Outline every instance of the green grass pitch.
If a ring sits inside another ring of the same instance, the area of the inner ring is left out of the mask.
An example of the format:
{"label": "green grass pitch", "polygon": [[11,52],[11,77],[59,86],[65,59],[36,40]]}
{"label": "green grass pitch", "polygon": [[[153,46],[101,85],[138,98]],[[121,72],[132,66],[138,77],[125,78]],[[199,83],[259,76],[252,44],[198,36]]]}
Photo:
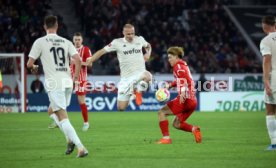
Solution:
{"label": "green grass pitch", "polygon": [[85,158],[76,158],[76,151],[67,157],[64,153],[66,148],[65,139],[58,128],[50,130],[47,127],[50,121],[46,113],[6,114],[0,114],[0,168],[60,168],[77,167],[82,168],[86,167],[97,168],[232,168],[262,168],[275,167],[276,163],[276,151],[264,151],[269,143],[269,140],[265,124],[265,114],[262,112],[221,112],[207,113],[197,112],[192,115],[188,121],[192,124],[200,125],[202,130],[203,140],[203,144],[195,144],[193,134],[174,129],[171,125],[172,117],[169,118],[170,126],[170,133],[174,144],[168,145],[158,145],[153,143],[161,137],[156,112],[101,112],[89,113],[91,127],[88,132],[81,132],[82,121],[81,112],[69,113],[70,119],[82,141],[89,150],[89,155]]}

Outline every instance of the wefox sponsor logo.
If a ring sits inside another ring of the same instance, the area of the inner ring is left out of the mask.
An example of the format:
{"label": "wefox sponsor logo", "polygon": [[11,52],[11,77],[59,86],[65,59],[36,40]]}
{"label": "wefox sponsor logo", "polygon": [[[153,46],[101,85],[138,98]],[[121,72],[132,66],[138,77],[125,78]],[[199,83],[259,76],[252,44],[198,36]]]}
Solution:
{"label": "wefox sponsor logo", "polygon": [[124,51],[122,52],[126,55],[131,54],[133,54],[136,53],[134,54],[138,53],[142,53],[142,49],[137,49],[133,48],[132,50]]}

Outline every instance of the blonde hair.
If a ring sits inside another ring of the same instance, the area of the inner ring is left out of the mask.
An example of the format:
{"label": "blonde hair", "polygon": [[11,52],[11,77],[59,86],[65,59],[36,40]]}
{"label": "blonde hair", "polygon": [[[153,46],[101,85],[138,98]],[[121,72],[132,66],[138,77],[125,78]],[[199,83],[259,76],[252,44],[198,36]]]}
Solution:
{"label": "blonde hair", "polygon": [[180,58],[182,58],[184,55],[184,49],[182,47],[174,46],[172,47],[170,47],[167,51],[168,54],[176,55]]}
{"label": "blonde hair", "polygon": [[125,24],[123,28],[133,28],[135,27],[131,24],[127,23],[128,24]]}

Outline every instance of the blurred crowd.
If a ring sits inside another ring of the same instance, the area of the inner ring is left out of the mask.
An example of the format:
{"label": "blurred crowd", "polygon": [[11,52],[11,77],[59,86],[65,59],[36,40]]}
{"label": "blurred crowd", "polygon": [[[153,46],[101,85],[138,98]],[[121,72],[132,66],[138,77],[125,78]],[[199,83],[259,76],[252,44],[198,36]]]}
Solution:
{"label": "blurred crowd", "polygon": [[[185,51],[185,59],[191,67],[192,73],[238,73],[261,72],[261,63],[256,54],[252,52],[237,29],[227,15],[222,5],[234,3],[230,1],[206,0],[151,0],[153,1],[143,0],[136,1],[128,0],[93,0],[81,1],[75,0],[77,15],[82,15],[82,26],[90,40],[91,48],[95,51],[110,43],[112,39],[122,37],[122,28],[125,23],[131,23],[135,25],[137,35],[142,35],[152,46],[153,50],[151,60],[147,64],[147,69],[154,73],[169,73],[171,70],[167,61],[166,51],[169,46],[176,45],[184,47]],[[100,61],[107,74],[119,74],[118,62],[114,53],[103,57]],[[109,66],[114,64],[118,66]]]}
{"label": "blurred crowd", "polygon": [[[257,57],[250,49],[239,32],[229,18],[223,9],[223,5],[232,4],[232,0],[128,0],[73,0],[75,5],[76,15],[80,20],[85,37],[88,38],[88,44],[94,52],[108,44],[115,38],[122,37],[122,28],[125,23],[131,23],[135,26],[137,35],[142,35],[152,46],[153,51],[150,61],[146,63],[147,69],[153,73],[170,73],[171,69],[168,64],[166,52],[167,48],[173,45],[183,46],[185,53],[185,59],[190,66],[192,73],[261,73],[261,62]],[[45,34],[42,25],[44,16],[51,11],[51,0],[46,0],[42,1],[36,0],[0,0],[0,52],[23,52],[27,55],[34,40],[39,37]],[[102,57],[99,62],[104,74],[111,75],[119,75],[119,69],[118,61],[115,53],[111,53]],[[59,34],[68,38],[66,27],[62,21],[62,17],[59,17]]]}
{"label": "blurred crowd", "polygon": [[[43,27],[43,22],[44,16],[51,12],[51,0],[0,0],[0,53],[24,53],[26,57],[25,58],[25,63],[27,59],[27,56],[34,41],[45,34]],[[13,73],[15,64],[9,64],[10,60],[0,60],[1,69],[3,73]],[[65,37],[68,37],[67,33],[67,29],[60,16],[59,17],[59,31],[58,33]],[[40,74],[42,71],[40,68]]]}

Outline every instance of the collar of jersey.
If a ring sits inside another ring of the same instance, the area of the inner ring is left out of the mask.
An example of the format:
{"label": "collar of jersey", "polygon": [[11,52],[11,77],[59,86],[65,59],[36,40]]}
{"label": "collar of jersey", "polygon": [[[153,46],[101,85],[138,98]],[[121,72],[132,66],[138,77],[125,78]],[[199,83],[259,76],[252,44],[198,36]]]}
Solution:
{"label": "collar of jersey", "polygon": [[48,35],[47,33],[47,37],[49,35],[53,35],[57,36],[57,34],[55,33],[49,33]]}
{"label": "collar of jersey", "polygon": [[134,40],[134,38],[132,42],[128,42],[125,38],[124,36],[123,40],[124,42],[132,44]]}

